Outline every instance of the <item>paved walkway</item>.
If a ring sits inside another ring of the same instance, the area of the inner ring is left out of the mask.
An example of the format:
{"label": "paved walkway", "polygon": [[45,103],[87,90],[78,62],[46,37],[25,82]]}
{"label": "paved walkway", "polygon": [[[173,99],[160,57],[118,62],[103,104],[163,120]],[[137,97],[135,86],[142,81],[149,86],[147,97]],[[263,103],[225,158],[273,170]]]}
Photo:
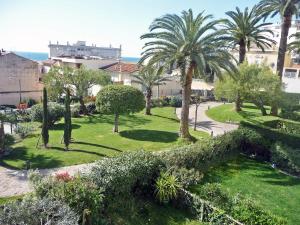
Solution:
{"label": "paved walkway", "polygon": [[[210,106],[210,108],[218,106],[223,104],[224,103],[214,102],[204,102],[206,103],[201,103],[198,109],[197,118],[197,122],[196,129],[202,131],[208,132],[210,135],[212,131],[213,132],[213,136],[217,136],[236,129],[239,127],[235,124],[223,123],[215,121],[208,117],[205,112]],[[196,108],[195,105],[191,105],[193,106],[190,106],[189,118],[190,124],[193,128],[194,125],[195,117],[195,112]],[[181,107],[176,110],[177,117],[180,118],[181,111]]]}
{"label": "paved walkway", "polygon": [[[28,181],[27,175],[27,171],[25,170],[11,170],[0,166],[0,197],[7,197],[17,195],[21,195],[30,192],[32,189]],[[56,173],[67,172],[71,175],[73,175],[79,173],[83,173],[89,170],[93,164],[94,163],[88,164],[77,165],[65,167],[49,169],[42,169],[38,171],[45,176],[49,175],[53,175]]]}

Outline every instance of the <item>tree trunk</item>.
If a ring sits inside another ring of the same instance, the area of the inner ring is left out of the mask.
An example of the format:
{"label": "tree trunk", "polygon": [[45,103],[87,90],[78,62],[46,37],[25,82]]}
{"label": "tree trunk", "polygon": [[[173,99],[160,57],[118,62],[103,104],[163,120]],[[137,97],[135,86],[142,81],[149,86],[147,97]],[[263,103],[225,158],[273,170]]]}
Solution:
{"label": "tree trunk", "polygon": [[197,125],[197,116],[199,104],[196,103],[195,108],[196,106],[195,112],[195,116],[194,127],[194,131],[196,131]]}
{"label": "tree trunk", "polygon": [[151,103],[152,91],[151,89],[147,89],[146,100],[146,110],[145,114],[147,115],[151,115]]}
{"label": "tree trunk", "polygon": [[[285,56],[287,49],[287,43],[289,32],[289,30],[291,26],[292,15],[286,15],[283,19],[281,26],[281,35],[279,48],[277,62],[277,72],[279,76],[281,81],[282,81],[283,72],[284,68],[285,60]],[[271,115],[276,116],[278,115],[278,107],[274,105],[273,105],[271,109]]]}
{"label": "tree trunk", "polygon": [[238,112],[242,111],[241,107],[242,103],[240,94],[238,91],[235,103],[235,108],[236,112]]}
{"label": "tree trunk", "polygon": [[239,46],[239,64],[241,64],[245,61],[246,53],[246,44],[244,40],[241,40]]}
{"label": "tree trunk", "polygon": [[45,87],[43,90],[43,114],[42,131],[42,135],[44,147],[47,148],[47,145],[49,141],[49,126],[48,109],[48,102],[47,91]]}
{"label": "tree trunk", "polygon": [[84,115],[87,115],[88,114],[87,109],[84,103],[83,96],[80,96],[79,98],[80,106],[81,110]]}
{"label": "tree trunk", "polygon": [[115,114],[114,128],[113,131],[114,133],[118,133],[119,132],[118,128],[119,122],[119,115],[120,114],[116,113]]}
{"label": "tree trunk", "polygon": [[186,139],[191,139],[191,136],[189,132],[189,109],[191,94],[191,89],[192,79],[194,68],[194,67],[192,64],[189,68],[184,81],[182,89],[182,107],[180,125],[180,137]]}
{"label": "tree trunk", "polygon": [[5,147],[5,141],[4,126],[4,121],[0,121],[0,154],[4,153]]}

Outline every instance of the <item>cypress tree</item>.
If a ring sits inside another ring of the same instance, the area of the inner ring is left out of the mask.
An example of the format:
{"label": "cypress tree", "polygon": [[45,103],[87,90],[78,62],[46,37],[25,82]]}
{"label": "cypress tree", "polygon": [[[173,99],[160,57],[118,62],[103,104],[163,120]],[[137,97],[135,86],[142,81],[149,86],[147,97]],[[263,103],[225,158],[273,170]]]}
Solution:
{"label": "cypress tree", "polygon": [[71,119],[70,102],[70,92],[68,88],[65,100],[65,114],[64,118],[65,122],[64,135],[64,139],[65,149],[68,150],[68,147],[70,143],[71,138],[71,134],[72,124]]}
{"label": "cypress tree", "polygon": [[47,91],[45,87],[43,90],[43,115],[42,132],[42,136],[44,147],[47,147],[47,145],[49,141],[49,137],[48,122],[48,113],[47,96]]}
{"label": "cypress tree", "polygon": [[3,153],[5,150],[5,139],[4,126],[4,122],[3,117],[2,119],[0,114],[0,153]]}

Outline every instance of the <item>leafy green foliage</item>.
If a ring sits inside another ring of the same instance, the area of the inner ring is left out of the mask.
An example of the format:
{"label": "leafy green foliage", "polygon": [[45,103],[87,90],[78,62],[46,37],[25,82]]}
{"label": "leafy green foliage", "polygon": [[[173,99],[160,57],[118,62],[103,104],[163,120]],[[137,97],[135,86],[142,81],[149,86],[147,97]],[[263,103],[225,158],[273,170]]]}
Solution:
{"label": "leafy green foliage", "polygon": [[279,79],[270,69],[270,68],[264,65],[259,66],[255,64],[250,65],[246,62],[239,66],[239,70],[234,77],[228,76],[230,75],[225,75],[223,80],[217,81],[215,89],[215,96],[219,99],[225,98],[231,101],[235,101],[237,103],[239,97],[243,101],[248,101],[254,103],[261,111],[263,115],[266,115],[265,105],[278,105],[282,98],[281,83]]}
{"label": "leafy green foliage", "polygon": [[181,187],[176,177],[167,172],[161,172],[159,177],[157,179],[155,184],[156,190],[155,189],[156,194],[156,198],[162,203],[167,203],[172,200],[176,198],[177,196],[178,191]]}
{"label": "leafy green foliage", "polygon": [[[48,126],[50,127],[52,126],[61,119],[64,115],[64,106],[57,103],[51,102],[49,103],[48,104]],[[43,107],[41,104],[37,104],[30,109],[31,120],[34,121],[39,122],[43,122]]]}
{"label": "leafy green foliage", "polygon": [[58,224],[63,225],[78,224],[78,215],[73,211],[66,205],[59,201],[54,201],[48,198],[40,199],[36,199],[29,196],[21,201],[12,202],[0,207],[0,224],[7,225],[11,225],[26,224],[35,225],[46,224],[53,225]]}
{"label": "leafy green foliage", "polygon": [[14,132],[20,136],[20,138],[24,139],[24,138],[33,133],[36,129],[36,128],[33,124],[29,123],[19,123],[19,125],[18,123],[14,129]]}
{"label": "leafy green foliage", "polygon": [[177,96],[173,96],[172,98],[171,96],[170,105],[170,106],[175,107],[177,108],[182,107],[182,98]]}
{"label": "leafy green foliage", "polygon": [[252,200],[248,198],[244,198],[239,195],[233,197],[229,195],[229,193],[223,190],[220,185],[216,184],[211,184],[209,183],[202,186],[197,189],[197,195],[201,198],[206,200],[219,207],[234,218],[239,221],[245,224],[255,224],[260,225],[258,224],[273,225],[282,225],[287,224],[286,220],[276,216],[265,210]]}
{"label": "leafy green foliage", "polygon": [[140,112],[144,108],[145,104],[143,93],[137,89],[130,86],[118,85],[110,85],[105,87],[97,94],[96,105],[99,112],[105,114],[127,114],[131,113]]}
{"label": "leafy green foliage", "polygon": [[33,185],[36,195],[40,198],[49,198],[53,200],[63,202],[66,204],[80,216],[80,221],[84,220],[84,219],[89,221],[93,224],[98,224],[102,217],[103,203],[102,204],[103,198],[102,190],[100,189],[91,181],[81,177],[77,177],[65,176],[69,174],[58,174],[54,177],[48,177],[44,178],[36,171],[32,171],[29,175],[30,180]]}
{"label": "leafy green foliage", "polygon": [[141,151],[138,152],[125,154],[115,158],[109,158],[105,160],[98,161],[96,165],[92,169],[90,177],[99,187],[103,188],[105,196],[116,197],[123,194],[130,193],[136,189],[136,188],[141,190],[139,191],[143,191],[143,188],[149,188],[153,184],[158,176],[161,169],[164,165],[162,161],[159,157],[152,154]]}

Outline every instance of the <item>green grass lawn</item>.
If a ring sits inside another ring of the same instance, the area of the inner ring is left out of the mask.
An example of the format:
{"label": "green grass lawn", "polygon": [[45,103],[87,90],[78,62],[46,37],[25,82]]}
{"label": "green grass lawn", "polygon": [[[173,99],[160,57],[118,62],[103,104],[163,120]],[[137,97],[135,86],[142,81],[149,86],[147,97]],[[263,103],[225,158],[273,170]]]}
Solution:
{"label": "green grass lawn", "polygon": [[[258,201],[258,203],[270,211],[277,215],[287,218],[290,225],[300,224],[300,179],[291,177],[283,174],[278,171],[273,169],[267,164],[241,157],[237,160],[220,167],[210,172],[205,178],[205,182],[216,182],[221,183],[222,187],[229,190],[233,194],[240,193],[249,196]],[[197,193],[197,186],[195,186],[192,191]]]}
{"label": "green grass lawn", "polygon": [[[262,122],[276,119],[278,117],[270,116],[262,116],[260,111],[255,105],[248,103],[244,103],[243,107],[241,112],[237,112],[235,111],[234,104],[226,104],[215,107],[212,108],[206,111],[207,116],[211,118],[216,121],[223,122],[229,122],[229,121],[233,122],[238,123],[242,121],[253,122]],[[271,108],[267,107],[266,107],[268,114],[270,109]]]}
{"label": "green grass lawn", "polygon": [[[174,113],[174,109],[170,107],[164,108],[153,108],[153,116],[147,116],[142,113],[120,117],[120,134],[114,134],[112,131],[114,121],[112,116],[97,115],[73,119],[73,127],[72,136],[74,140],[70,147],[70,151],[64,151],[64,146],[61,142],[64,126],[63,122],[56,124],[50,132],[50,136],[49,149],[40,148],[36,150],[36,145],[40,131],[33,135],[14,145],[12,153],[7,157],[3,158],[1,163],[5,166],[15,168],[24,168],[25,163],[28,159],[31,162],[32,168],[47,168],[64,166],[92,162],[101,158],[114,156],[123,152],[132,151],[143,149],[146,151],[155,151],[162,150],[176,144],[179,144],[178,139],[179,121]],[[196,138],[208,137],[209,135],[203,132],[198,132],[190,131]]]}

